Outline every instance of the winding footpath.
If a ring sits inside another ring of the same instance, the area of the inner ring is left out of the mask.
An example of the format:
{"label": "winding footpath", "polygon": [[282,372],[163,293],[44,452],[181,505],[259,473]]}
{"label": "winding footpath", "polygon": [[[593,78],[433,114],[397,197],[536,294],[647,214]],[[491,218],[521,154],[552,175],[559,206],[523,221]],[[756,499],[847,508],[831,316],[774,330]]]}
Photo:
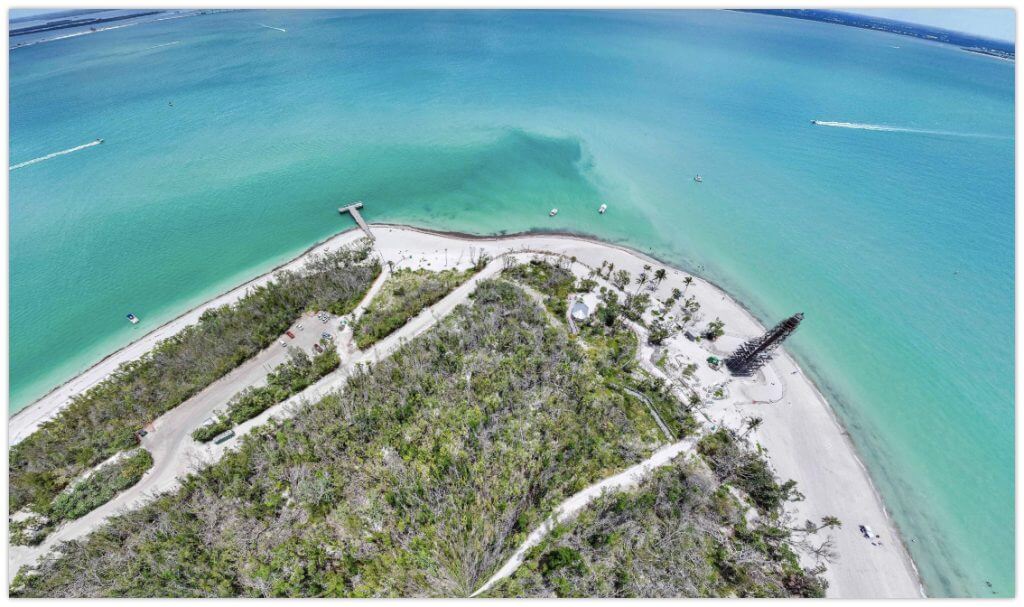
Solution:
{"label": "winding footpath", "polygon": [[522,563],[527,552],[536,545],[558,524],[574,517],[586,506],[607,491],[620,491],[634,488],[654,469],[667,465],[681,453],[692,452],[696,444],[696,439],[691,437],[658,449],[651,457],[619,473],[591,485],[562,502],[551,516],[532,532],[500,569],[482,586],[470,596],[475,597],[489,590],[496,583],[514,573]]}
{"label": "winding footpath", "polygon": [[[840,517],[844,527],[830,532],[841,559],[824,573],[830,585],[827,596],[844,598],[913,597],[924,595],[915,567],[850,439],[821,392],[783,348],[757,381],[737,382],[730,386],[738,395],[712,401],[697,409],[709,427],[742,428],[746,419],[755,415],[764,421],[749,437],[763,449],[778,477],[797,481],[805,500],[791,504],[793,520],[817,520],[826,515]],[[505,257],[524,262],[535,256],[559,256],[590,269],[612,265],[636,275],[661,262],[629,248],[574,236],[545,234],[486,237],[446,234],[387,224],[374,224],[375,246],[383,261],[435,270],[470,265],[462,259],[485,254],[495,258],[482,271],[366,352],[353,349],[350,329],[337,339],[342,366],[306,390],[235,428],[240,437],[270,420],[292,416],[306,404],[342,387],[359,363],[382,360],[408,340],[424,332],[466,299],[479,281],[496,275]],[[237,438],[221,445],[197,445],[190,437],[196,418],[172,410],[156,421],[160,426],[143,444],[154,453],[154,466],[138,485],[93,512],[56,530],[41,547],[9,547],[9,581],[22,565],[33,563],[61,541],[82,537],[118,513],[136,507],[160,493],[172,490],[186,473],[217,461],[228,449],[237,448]],[[121,363],[142,355],[160,340],[195,322],[206,308],[236,301],[249,288],[272,279],[272,271],[191,310],[104,359],[9,420],[10,445],[32,432],[39,424],[57,414],[75,394],[101,381]],[[738,346],[741,339],[762,333],[766,327],[718,287],[696,276],[686,291],[699,299],[708,317],[720,317],[730,329],[717,346],[724,351]],[[671,442],[649,459],[572,497],[553,514],[552,523],[570,517],[602,491],[628,488],[646,473],[687,450],[687,445]],[[681,337],[669,339],[663,348],[677,364],[698,363],[695,387],[702,395],[721,383],[724,377],[702,364],[708,352]],[[363,236],[351,229],[318,243],[278,269],[300,267],[309,255],[353,243]],[[677,397],[688,400],[690,391],[652,363],[652,350],[642,338],[640,363],[648,373],[667,379]],[[667,265],[668,278],[653,296],[667,299],[673,284],[681,284],[690,274]],[[870,524],[885,541],[867,542],[856,529],[858,524]],[[494,575],[512,573],[530,546],[525,547]],[[530,534],[535,546],[551,527],[547,526]],[[358,309],[360,313],[376,291],[372,286]],[[800,553],[802,564],[815,565],[809,555]],[[491,580],[475,594],[484,593],[496,580]],[[164,447],[153,444],[161,434]]]}
{"label": "winding footpath", "polygon": [[[160,494],[173,490],[186,475],[216,462],[230,449],[239,446],[239,438],[272,419],[284,419],[293,415],[306,403],[315,402],[331,393],[342,389],[353,371],[361,364],[384,359],[406,342],[425,332],[467,300],[479,282],[495,276],[502,270],[503,259],[494,260],[435,304],[425,309],[400,328],[365,351],[354,350],[349,327],[338,345],[343,362],[337,369],[303,391],[268,409],[259,415],[235,427],[236,438],[220,445],[197,443],[190,435],[212,412],[245,387],[262,383],[271,367],[260,356],[281,354],[285,351],[276,343],[255,358],[156,420],[153,424],[154,431],[143,439],[142,444],[153,456],[154,464],[138,483],[89,513],[56,529],[38,546],[9,546],[8,584],[23,566],[30,565],[63,542],[83,537],[99,527],[111,517],[140,507]],[[390,274],[384,270],[370,287],[353,313],[353,319],[361,316]],[[301,335],[316,335],[317,331],[311,327]]]}

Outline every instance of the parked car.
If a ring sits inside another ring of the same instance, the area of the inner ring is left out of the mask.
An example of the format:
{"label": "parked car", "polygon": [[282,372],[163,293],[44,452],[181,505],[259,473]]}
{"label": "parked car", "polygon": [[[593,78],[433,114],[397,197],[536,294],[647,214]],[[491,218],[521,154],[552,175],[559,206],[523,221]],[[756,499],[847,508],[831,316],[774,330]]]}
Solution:
{"label": "parked car", "polygon": [[216,444],[221,444],[229,440],[235,436],[235,432],[232,430],[228,430],[216,436],[212,441]]}
{"label": "parked car", "polygon": [[322,348],[319,343],[315,343],[313,346],[315,352],[319,354],[324,352],[323,346]]}
{"label": "parked car", "polygon": [[295,339],[296,336],[295,335],[291,330],[289,330],[285,332],[287,336],[292,339]]}

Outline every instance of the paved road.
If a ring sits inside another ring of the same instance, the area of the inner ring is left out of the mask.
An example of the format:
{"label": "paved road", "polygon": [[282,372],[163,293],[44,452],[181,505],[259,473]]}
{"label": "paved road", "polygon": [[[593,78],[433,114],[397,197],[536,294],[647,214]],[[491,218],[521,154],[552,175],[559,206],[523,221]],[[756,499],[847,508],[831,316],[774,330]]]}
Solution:
{"label": "paved road", "polygon": [[[108,377],[122,364],[140,358],[162,340],[172,337],[187,326],[197,323],[202,314],[209,309],[234,303],[252,289],[270,282],[278,271],[299,269],[306,263],[310,255],[336,250],[361,239],[363,235],[357,230],[342,233],[315,245],[298,257],[185,313],[153,330],[97,363],[84,372],[53,390],[29,406],[14,414],[8,421],[9,446],[16,444],[35,431],[43,423],[57,416],[71,401],[73,397],[93,387]],[[148,320],[144,319],[133,330],[144,330]]]}
{"label": "paved road", "polygon": [[31,561],[62,541],[82,536],[94,529],[109,516],[139,506],[153,494],[174,486],[177,478],[190,470],[199,446],[191,437],[191,433],[217,410],[222,409],[231,398],[246,387],[265,385],[268,372],[287,360],[290,348],[299,348],[311,354],[313,345],[325,330],[337,335],[337,318],[333,317],[325,324],[312,315],[305,315],[289,328],[297,336],[293,339],[282,337],[287,347],[277,341],[191,398],[155,420],[150,433],[142,439],[142,446],[153,454],[154,465],[137,484],[117,495],[110,501],[82,517],[64,524],[49,535],[41,545],[34,547],[10,546],[9,582],[21,565]]}
{"label": "paved road", "polygon": [[[152,432],[143,438],[143,446],[153,454],[154,465],[138,483],[83,517],[67,523],[50,534],[42,544],[34,547],[10,546],[8,576],[8,583],[23,565],[30,564],[61,542],[82,537],[97,528],[110,517],[141,506],[155,495],[174,489],[181,478],[191,471],[219,460],[225,451],[238,445],[238,437],[220,445],[196,443],[189,435],[209,416],[245,387],[264,384],[267,372],[287,358],[287,349],[276,342],[268,348],[198,394],[156,420]],[[341,389],[358,363],[382,360],[407,341],[421,334],[468,299],[478,282],[499,274],[503,261],[496,259],[441,300],[365,351],[357,351],[352,344],[351,328],[347,328],[339,335],[336,317],[325,325],[313,316],[304,316],[291,328],[297,338],[285,342],[309,350],[326,326],[336,336],[342,361],[339,368],[305,390],[235,428],[239,438],[272,418],[282,418],[294,414],[304,403],[315,402],[330,393]],[[387,272],[382,272],[353,313],[353,318],[361,315],[386,278]],[[305,330],[297,330],[301,323]]]}

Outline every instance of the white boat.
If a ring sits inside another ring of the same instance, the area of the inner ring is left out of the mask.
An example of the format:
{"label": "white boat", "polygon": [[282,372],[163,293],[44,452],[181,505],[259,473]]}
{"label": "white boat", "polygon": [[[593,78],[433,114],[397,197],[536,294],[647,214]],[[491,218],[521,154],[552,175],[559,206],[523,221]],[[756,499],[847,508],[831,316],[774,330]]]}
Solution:
{"label": "white boat", "polygon": [[607,208],[607,204],[601,204],[598,210],[599,214],[603,214],[606,212]]}
{"label": "white boat", "polygon": [[702,179],[701,175],[697,174],[694,178],[694,181],[698,183],[702,183]]}
{"label": "white boat", "polygon": [[552,217],[556,216],[558,212],[558,208],[554,208],[549,212],[549,216]]}
{"label": "white boat", "polygon": [[138,324],[138,323],[140,319],[133,314],[129,312],[126,316],[129,321],[133,324]]}

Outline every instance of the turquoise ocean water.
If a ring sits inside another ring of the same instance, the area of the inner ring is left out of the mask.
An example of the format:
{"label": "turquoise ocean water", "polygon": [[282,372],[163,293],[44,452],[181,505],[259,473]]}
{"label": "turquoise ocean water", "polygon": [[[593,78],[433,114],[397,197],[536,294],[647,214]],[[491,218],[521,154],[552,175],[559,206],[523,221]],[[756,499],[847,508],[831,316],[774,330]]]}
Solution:
{"label": "turquoise ocean water", "polygon": [[[105,355],[218,292],[264,271],[348,225],[336,215],[338,203],[361,198],[367,219],[486,234],[544,228],[578,231],[636,247],[720,283],[767,324],[799,310],[808,317],[789,347],[829,396],[871,471],[933,595],[1010,596],[1014,591],[1013,329],[1014,161],[1014,64],[915,39],[778,17],[722,12],[460,13],[260,12],[207,15],[131,27],[14,50],[10,56],[11,164],[104,138],[106,143],[10,172],[10,410],[15,411]],[[911,129],[891,131],[810,125],[811,119]],[[144,319],[135,327],[123,319],[130,310]],[[611,206],[605,217],[594,212],[602,200]]]}

